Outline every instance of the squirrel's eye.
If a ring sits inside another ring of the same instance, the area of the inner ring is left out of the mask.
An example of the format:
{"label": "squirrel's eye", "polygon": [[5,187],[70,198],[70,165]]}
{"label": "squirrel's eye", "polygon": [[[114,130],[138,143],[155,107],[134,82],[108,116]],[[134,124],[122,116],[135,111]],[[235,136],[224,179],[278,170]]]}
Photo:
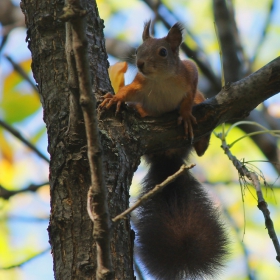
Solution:
{"label": "squirrel's eye", "polygon": [[161,48],[159,51],[159,55],[163,57],[166,57],[167,55],[167,50],[165,48]]}

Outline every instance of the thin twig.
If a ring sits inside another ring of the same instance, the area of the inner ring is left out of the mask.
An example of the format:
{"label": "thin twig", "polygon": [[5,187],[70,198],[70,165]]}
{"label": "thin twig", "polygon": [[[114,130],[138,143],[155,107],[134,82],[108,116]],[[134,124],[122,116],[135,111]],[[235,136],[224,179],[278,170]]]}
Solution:
{"label": "thin twig", "polygon": [[258,202],[258,207],[262,212],[265,219],[265,225],[268,231],[268,233],[273,242],[275,250],[277,254],[276,258],[279,263],[280,261],[280,245],[276,235],[274,227],[273,222],[270,217],[270,213],[268,209],[266,201],[264,199],[260,185],[260,183],[258,177],[255,173],[248,170],[245,165],[240,162],[235,156],[233,156],[227,144],[225,138],[221,135],[223,134],[219,134],[217,138],[220,138],[222,142],[222,148],[226,154],[238,171],[241,177],[247,177],[252,183],[255,188],[257,194]]}
{"label": "thin twig", "polygon": [[37,87],[29,77],[28,75],[20,65],[13,60],[10,56],[6,55],[5,54],[6,59],[11,63],[15,71],[25,80],[29,83],[34,90],[35,91],[38,93],[38,89]]}
{"label": "thin twig", "polygon": [[12,134],[27,146],[36,153],[36,154],[47,162],[49,163],[51,161],[43,154],[30,142],[21,135],[19,131],[14,128],[2,120],[0,118],[0,125]]}
{"label": "thin twig", "polygon": [[101,148],[98,131],[96,109],[96,102],[95,97],[92,93],[92,88],[89,67],[87,44],[85,32],[85,25],[84,16],[88,13],[82,8],[79,0],[68,0],[61,19],[65,21],[71,26],[72,36],[72,47],[74,52],[74,56],[79,85],[80,103],[83,113],[87,139],[88,155],[91,177],[91,185],[88,194],[87,207],[88,213],[94,224],[94,228],[93,235],[96,243],[97,253],[97,262],[96,279],[112,279],[112,267],[110,251],[110,230],[108,208],[106,198],[107,196],[103,177]]}
{"label": "thin twig", "polygon": [[31,184],[27,187],[22,189],[14,190],[9,190],[0,185],[0,197],[6,200],[7,200],[11,197],[20,193],[29,192],[35,192],[40,188],[44,186],[49,184],[49,182],[43,182],[45,183],[37,184]]}
{"label": "thin twig", "polygon": [[50,246],[49,248],[46,249],[27,259],[20,263],[6,267],[0,267],[0,270],[9,270],[11,269],[20,267],[24,265],[30,261],[31,261],[36,258],[42,255],[51,250]]}
{"label": "thin twig", "polygon": [[251,179],[253,185],[255,186],[257,194],[258,200],[258,207],[262,212],[264,216],[265,220],[265,225],[268,231],[268,233],[273,242],[275,249],[277,253],[276,259],[280,264],[280,245],[276,234],[274,228],[273,222],[271,218],[270,217],[270,212],[267,205],[266,201],[264,200],[259,180],[257,176],[254,172],[248,172],[248,174],[246,174],[247,178]]}
{"label": "thin twig", "polygon": [[[0,45],[0,55],[3,48],[7,41],[8,37],[9,34],[2,36],[2,39]],[[3,27],[2,28],[3,30]]]}
{"label": "thin twig", "polygon": [[187,170],[188,170],[194,167],[195,165],[196,164],[191,164],[188,166],[187,167],[184,163],[177,172],[170,176],[164,181],[161,183],[156,185],[152,190],[145,194],[140,198],[138,199],[134,205],[130,207],[122,213],[111,220],[114,222],[118,221],[116,220],[124,219],[126,215],[130,213],[138,207],[143,204],[150,198],[152,197],[157,193],[163,190],[163,188],[172,182],[183,173]]}

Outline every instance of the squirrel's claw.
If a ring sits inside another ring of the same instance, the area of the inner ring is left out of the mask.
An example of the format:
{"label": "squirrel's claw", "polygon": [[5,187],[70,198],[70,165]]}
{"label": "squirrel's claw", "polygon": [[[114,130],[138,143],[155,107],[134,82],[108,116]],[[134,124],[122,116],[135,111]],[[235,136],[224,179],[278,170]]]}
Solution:
{"label": "squirrel's claw", "polygon": [[122,103],[121,101],[117,101],[116,106],[116,114],[119,113],[120,109],[120,107]]}
{"label": "squirrel's claw", "polygon": [[179,116],[178,121],[178,125],[182,124],[182,122],[183,122],[185,133],[185,134],[191,141],[192,144],[194,136],[193,131],[193,124],[196,124],[197,122],[195,117],[190,113],[188,116]]}
{"label": "squirrel's claw", "polygon": [[103,97],[104,100],[102,102],[99,106],[102,110],[104,108],[108,109],[111,108],[112,105],[116,104],[116,114],[120,111],[120,107],[122,102],[117,98],[116,99],[116,95],[112,95],[111,93],[106,93]]}
{"label": "squirrel's claw", "polygon": [[110,102],[114,96],[110,93],[106,93],[103,97],[102,95],[103,100],[101,104],[100,103],[99,108],[103,109],[104,107],[109,108],[111,107]]}

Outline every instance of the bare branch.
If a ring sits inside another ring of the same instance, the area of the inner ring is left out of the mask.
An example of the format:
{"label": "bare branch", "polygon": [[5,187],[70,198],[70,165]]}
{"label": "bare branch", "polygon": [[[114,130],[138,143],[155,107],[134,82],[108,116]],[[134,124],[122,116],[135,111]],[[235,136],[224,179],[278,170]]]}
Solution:
{"label": "bare branch", "polygon": [[25,80],[30,84],[34,91],[36,91],[38,94],[38,89],[37,87],[29,77],[22,67],[13,60],[10,56],[6,55],[5,54],[6,59],[11,63],[15,71]]}
{"label": "bare branch", "polygon": [[152,197],[157,193],[163,190],[164,186],[165,187],[172,182],[178,177],[186,171],[194,167],[196,165],[194,164],[190,164],[189,166],[183,165],[180,168],[177,172],[170,176],[160,184],[156,185],[152,190],[145,194],[140,198],[138,199],[134,205],[130,207],[122,213],[111,220],[114,222],[115,222],[121,219],[124,219],[126,215],[130,213],[141,205],[145,203],[148,199]]}
{"label": "bare branch", "polygon": [[264,216],[265,220],[265,225],[268,231],[269,235],[272,240],[277,254],[276,258],[279,263],[280,261],[280,245],[276,234],[274,229],[273,222],[270,217],[270,213],[268,209],[266,201],[264,199],[260,185],[260,183],[257,175],[253,172],[250,172],[235,156],[234,157],[230,151],[229,147],[226,142],[222,135],[219,135],[220,140],[221,138],[222,144],[222,148],[226,154],[238,171],[241,177],[247,177],[252,183],[255,188],[257,194],[258,202],[258,207],[262,212]]}
{"label": "bare branch", "polygon": [[83,17],[88,13],[82,8],[79,0],[69,0],[67,5],[64,9],[64,13],[61,19],[65,20],[70,27],[72,32],[72,45],[78,79],[80,99],[80,103],[83,113],[86,131],[88,150],[88,154],[91,176],[91,184],[88,194],[88,206],[87,204],[88,213],[94,224],[94,230],[93,235],[95,239],[97,248],[97,268],[96,275],[97,279],[112,279],[112,268],[110,250],[110,233],[109,218],[103,174],[102,169],[102,162],[101,147],[98,132],[96,110],[93,109],[96,107],[96,101],[92,91],[87,50],[87,40],[85,34],[85,25]]}
{"label": "bare branch", "polygon": [[36,153],[36,154],[47,162],[49,163],[50,162],[48,158],[43,154],[30,142],[23,137],[18,130],[17,130],[2,120],[0,118],[0,125],[12,134],[27,146]]}
{"label": "bare branch", "polygon": [[3,48],[7,41],[8,37],[8,35],[4,35],[2,38],[0,45],[0,55],[1,53],[1,52]]}
{"label": "bare branch", "polygon": [[38,257],[42,255],[51,250],[50,246],[49,248],[46,249],[25,260],[24,261],[17,264],[12,265],[7,267],[3,267],[1,268],[0,266],[0,270],[8,270],[21,267],[22,266]]}
{"label": "bare branch", "polygon": [[213,3],[214,16],[217,27],[221,45],[223,57],[224,70],[225,80],[227,82],[234,82],[239,80],[242,76],[242,64],[238,55],[239,49],[238,51],[237,42],[235,36],[235,29],[236,25],[235,24],[234,19],[228,8],[228,3],[224,0],[214,0]]}
{"label": "bare branch", "polygon": [[[214,13],[219,29],[221,44],[223,48],[223,55],[226,80],[230,82],[242,78],[243,76],[251,73],[251,64],[244,53],[240,40],[234,16],[233,1],[215,0],[214,2]],[[264,153],[267,158],[272,162],[279,162],[278,155],[278,149],[276,141],[269,135],[260,135],[252,138]],[[262,123],[266,122],[263,116],[264,114],[255,110],[247,119]],[[250,126],[243,126],[244,132],[249,133],[250,131]],[[274,165],[275,169],[279,172],[279,165]],[[271,126],[265,125],[267,127]]]}
{"label": "bare branch", "polygon": [[[228,85],[217,95],[213,98],[209,99],[202,103],[194,107],[194,114],[198,113],[199,128],[201,125],[211,127],[210,131],[214,129],[219,124],[229,121],[235,121],[245,117],[262,102],[272,96],[280,92],[280,56],[259,70],[239,81]],[[210,123],[210,126],[206,125]]]}
{"label": "bare branch", "polygon": [[[239,81],[226,86],[221,92],[214,97],[207,100],[193,108],[193,114],[196,118],[198,124],[194,128],[194,142],[210,132],[221,123],[228,122],[233,122],[245,118],[256,107],[262,102],[272,96],[280,92],[280,57],[274,60],[256,72],[245,78]],[[129,138],[131,143],[125,146],[125,150],[130,148],[130,146],[137,145],[137,152],[139,156],[146,154],[162,151],[172,148],[180,148],[191,142],[184,137],[183,126],[177,126],[177,112],[168,113],[159,118],[153,118],[149,117],[143,118],[136,117],[136,114],[125,114],[124,110],[116,119],[112,110],[101,111],[100,131],[108,131],[107,133],[112,136],[120,143],[127,143]],[[120,125],[124,126],[125,136],[120,133]]]}
{"label": "bare branch", "polygon": [[37,184],[31,184],[27,187],[22,189],[14,190],[9,190],[0,185],[0,197],[6,200],[7,200],[11,197],[20,193],[29,192],[35,192],[40,188],[44,186],[49,184],[49,182],[43,182],[45,183]]}

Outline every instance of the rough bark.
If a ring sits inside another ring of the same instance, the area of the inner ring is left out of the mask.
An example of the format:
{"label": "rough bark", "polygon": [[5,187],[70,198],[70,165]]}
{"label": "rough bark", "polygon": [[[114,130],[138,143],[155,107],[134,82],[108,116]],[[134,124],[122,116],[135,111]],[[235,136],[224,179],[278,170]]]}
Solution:
{"label": "rough bark", "polygon": [[[92,234],[92,223],[88,216],[86,206],[87,193],[90,183],[89,169],[86,153],[86,140],[83,122],[81,114],[69,117],[70,108],[77,106],[77,100],[70,99],[70,91],[76,90],[67,83],[67,67],[65,53],[65,24],[59,20],[65,1],[22,0],[21,6],[26,18],[28,44],[32,54],[32,70],[39,89],[48,135],[48,150],[51,156],[50,169],[51,203],[51,215],[49,229],[49,235],[54,261],[54,273],[56,279],[95,279],[96,261],[96,252]],[[139,163],[139,159],[134,163],[128,159],[124,153],[116,153],[116,144],[108,137],[102,137],[104,149],[104,167],[107,175],[108,201],[111,215],[114,216],[127,208],[129,195],[128,190],[134,171]],[[89,11],[87,18],[88,20],[87,33],[89,44],[89,60],[92,76],[93,92],[97,95],[111,90],[107,72],[108,65],[103,34],[103,22],[99,17],[95,1],[83,1],[83,7]],[[132,251],[133,237],[128,220],[120,223],[113,229],[111,247],[116,279],[133,279],[132,260]],[[72,121],[69,125],[69,119],[76,120],[74,127]]]}

